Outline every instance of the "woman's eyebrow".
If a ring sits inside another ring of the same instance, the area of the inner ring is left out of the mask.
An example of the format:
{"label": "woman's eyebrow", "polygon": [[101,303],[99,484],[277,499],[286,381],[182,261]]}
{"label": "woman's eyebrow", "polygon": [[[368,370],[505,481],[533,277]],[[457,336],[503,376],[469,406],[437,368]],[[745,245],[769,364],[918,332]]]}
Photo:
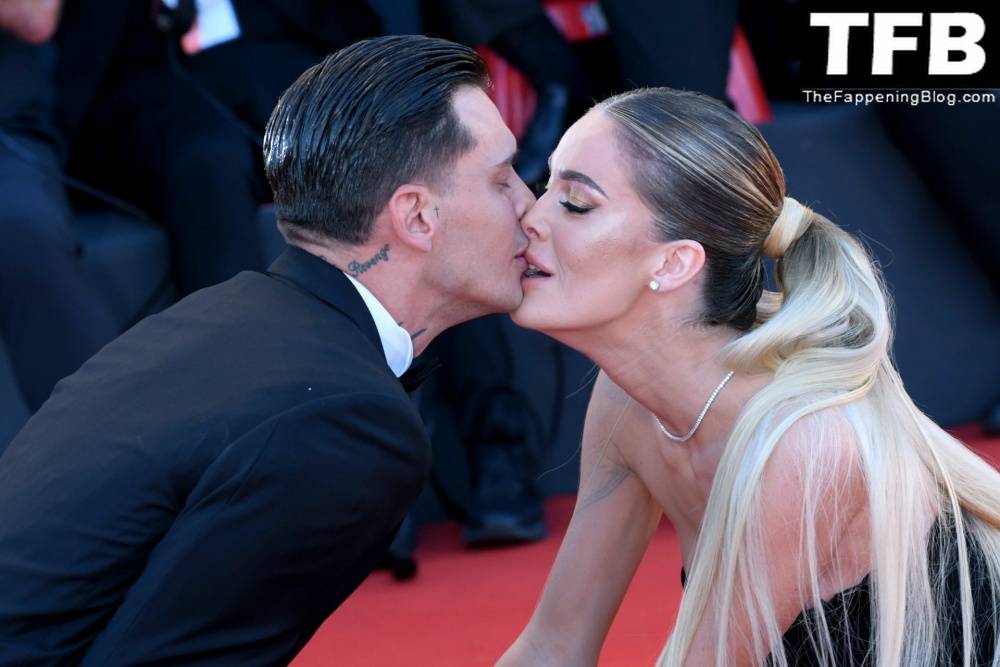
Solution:
{"label": "woman's eyebrow", "polygon": [[559,171],[559,178],[570,181],[578,182],[591,188],[597,191],[607,199],[609,199],[608,195],[605,192],[592,178],[580,172],[573,170],[564,169]]}

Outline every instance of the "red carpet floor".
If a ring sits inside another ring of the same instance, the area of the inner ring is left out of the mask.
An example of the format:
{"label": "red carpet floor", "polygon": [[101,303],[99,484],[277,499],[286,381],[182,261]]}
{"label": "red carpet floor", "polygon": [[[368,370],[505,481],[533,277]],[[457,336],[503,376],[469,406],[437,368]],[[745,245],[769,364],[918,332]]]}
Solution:
{"label": "red carpet floor", "polygon": [[[492,665],[521,630],[531,614],[572,512],[573,497],[553,498],[546,507],[551,536],[539,544],[473,552],[462,547],[459,526],[446,524],[423,527],[417,556],[420,570],[415,580],[396,584],[386,572],[375,572],[337,612],[333,614],[295,660],[291,667],[345,666],[350,667],[465,667]],[[662,647],[674,619],[680,595],[680,557],[674,532],[665,521],[656,535],[625,598],[602,653],[601,667],[651,665]],[[1000,438],[987,439],[974,427],[955,430],[955,434],[996,464],[1000,462]]]}

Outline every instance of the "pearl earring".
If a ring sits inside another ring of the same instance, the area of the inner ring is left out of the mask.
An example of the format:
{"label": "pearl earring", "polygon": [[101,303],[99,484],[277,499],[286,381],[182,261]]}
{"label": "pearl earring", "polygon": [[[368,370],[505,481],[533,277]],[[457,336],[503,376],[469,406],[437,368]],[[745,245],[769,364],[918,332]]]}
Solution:
{"label": "pearl earring", "polygon": [[653,279],[655,280],[651,280],[649,284],[649,288],[654,291],[658,291],[660,287],[660,283],[657,280]]}

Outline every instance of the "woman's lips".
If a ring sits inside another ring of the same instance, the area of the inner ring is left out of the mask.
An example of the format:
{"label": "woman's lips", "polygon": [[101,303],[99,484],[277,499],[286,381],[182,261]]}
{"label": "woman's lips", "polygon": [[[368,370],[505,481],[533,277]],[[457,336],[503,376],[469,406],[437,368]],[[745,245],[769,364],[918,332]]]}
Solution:
{"label": "woman's lips", "polygon": [[552,277],[552,271],[529,253],[525,253],[524,258],[527,261],[528,265],[522,276],[525,279],[532,279],[534,280]]}

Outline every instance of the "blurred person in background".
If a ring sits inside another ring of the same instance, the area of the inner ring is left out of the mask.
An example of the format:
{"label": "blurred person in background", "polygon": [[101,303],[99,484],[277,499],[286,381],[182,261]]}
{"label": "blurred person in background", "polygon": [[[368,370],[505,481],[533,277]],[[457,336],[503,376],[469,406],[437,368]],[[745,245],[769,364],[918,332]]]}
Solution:
{"label": "blurred person in background", "polygon": [[260,146],[264,125],[280,93],[305,69],[341,46],[381,32],[377,15],[361,0],[326,2],[319,0],[169,0],[156,3],[70,0],[67,4],[60,40],[60,124],[71,143],[70,166],[73,173],[144,208],[170,235],[175,276],[181,295],[224,280],[245,269],[262,269],[265,265],[257,222],[257,207],[272,197],[263,176]]}
{"label": "blurred person in background", "polygon": [[643,87],[663,86],[700,92],[725,101],[730,52],[738,16],[739,0],[707,0],[699,3],[682,0],[663,0],[656,2],[641,0],[603,0],[601,4],[616,51],[624,90]]}
{"label": "blurred person in background", "polygon": [[119,331],[108,304],[81,263],[81,247],[70,226],[71,214],[63,182],[63,144],[54,124],[56,48],[50,40],[58,25],[61,3],[57,0],[6,0],[0,4],[0,128],[0,262],[0,332],[26,412],[16,416],[10,406],[0,406],[4,412],[0,432],[0,452],[20,422],[44,402],[58,380],[71,373]]}
{"label": "blurred person in background", "polygon": [[456,435],[466,449],[470,484],[470,500],[466,516],[459,517],[465,521],[464,538],[466,544],[473,547],[496,546],[541,540],[547,535],[540,488],[538,482],[540,456],[552,443],[546,442],[534,414],[539,398],[527,395],[515,382],[513,350],[502,316],[491,316],[464,323],[442,334],[428,350],[442,361],[433,410],[453,422]]}
{"label": "blurred person in background", "polygon": [[424,0],[425,20],[431,30],[440,31],[456,41],[472,47],[489,46],[527,78],[538,95],[535,111],[521,141],[516,168],[521,178],[531,186],[545,178],[548,158],[566,127],[586,109],[589,97],[595,94],[595,86],[573,49],[546,14],[541,0]]}

